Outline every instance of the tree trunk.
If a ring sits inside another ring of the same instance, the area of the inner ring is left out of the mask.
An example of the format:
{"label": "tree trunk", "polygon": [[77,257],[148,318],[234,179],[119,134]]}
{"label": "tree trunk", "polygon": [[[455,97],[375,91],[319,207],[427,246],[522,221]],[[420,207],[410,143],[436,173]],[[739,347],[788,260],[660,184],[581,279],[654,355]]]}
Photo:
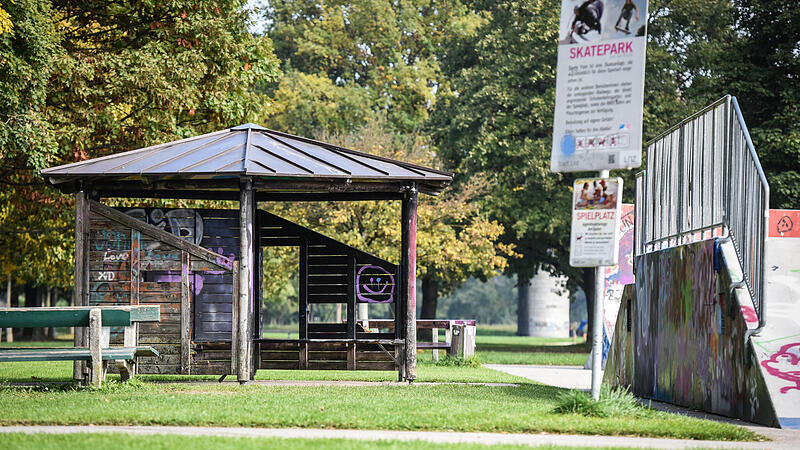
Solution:
{"label": "tree trunk", "polygon": [[[437,281],[430,277],[425,276],[422,280],[422,307],[420,317],[422,319],[436,319],[436,314],[438,303],[439,286]],[[432,330],[428,329],[422,329],[417,332],[419,339],[430,343],[432,336]]]}
{"label": "tree trunk", "polygon": [[517,332],[517,336],[529,336],[530,334],[529,318],[530,314],[529,305],[529,292],[530,280],[520,280],[518,284],[518,296],[517,319],[517,323],[518,327]]}

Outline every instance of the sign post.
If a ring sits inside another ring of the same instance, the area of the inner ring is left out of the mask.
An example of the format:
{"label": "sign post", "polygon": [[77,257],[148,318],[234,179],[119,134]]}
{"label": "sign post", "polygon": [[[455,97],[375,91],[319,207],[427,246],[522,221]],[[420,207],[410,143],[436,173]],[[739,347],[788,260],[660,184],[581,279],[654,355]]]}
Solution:
{"label": "sign post", "polygon": [[[622,186],[621,179],[609,179],[609,169],[629,169],[641,166],[642,115],[646,37],[647,0],[562,0],[559,41],[553,138],[551,156],[551,171],[559,172],[600,171],[598,179],[577,181],[575,186],[570,257],[570,265],[581,267],[596,267],[596,283],[593,320],[592,381],[592,397],[598,401],[601,381],[603,296],[604,267],[616,264],[618,256],[618,234]],[[588,206],[597,209],[606,209],[606,202],[610,202],[610,184],[614,184],[613,210],[602,212],[584,210]],[[613,226],[602,221],[614,216],[617,222]]]}

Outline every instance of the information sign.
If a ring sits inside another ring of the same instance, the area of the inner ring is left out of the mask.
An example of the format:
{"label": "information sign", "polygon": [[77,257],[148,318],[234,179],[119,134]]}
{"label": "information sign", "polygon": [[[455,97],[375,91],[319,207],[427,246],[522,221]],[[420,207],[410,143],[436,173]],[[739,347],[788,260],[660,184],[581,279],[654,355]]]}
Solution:
{"label": "information sign", "polygon": [[551,163],[551,171],[558,172],[593,171],[620,168],[632,168],[641,166],[642,107],[643,101],[647,6],[647,0],[562,0],[558,55],[555,111]]}
{"label": "information sign", "polygon": [[572,219],[570,255],[570,265],[574,267],[585,267],[612,266],[618,264],[619,252],[619,237],[622,188],[623,182],[621,178],[586,178],[575,180],[573,188]]}

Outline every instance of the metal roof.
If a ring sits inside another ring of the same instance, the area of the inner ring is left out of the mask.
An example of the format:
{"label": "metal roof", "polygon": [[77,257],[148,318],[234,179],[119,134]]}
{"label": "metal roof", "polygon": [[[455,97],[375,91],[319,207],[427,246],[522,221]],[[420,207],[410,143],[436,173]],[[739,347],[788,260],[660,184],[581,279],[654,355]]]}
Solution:
{"label": "metal roof", "polygon": [[146,185],[154,180],[195,180],[197,185],[202,185],[202,180],[230,179],[248,175],[261,180],[277,180],[289,178],[295,180],[336,180],[372,182],[417,182],[423,192],[438,193],[451,182],[453,174],[413,164],[402,162],[268,129],[249,123],[235,127],[194,137],[112,155],[45,169],[40,172],[53,184],[57,186],[68,182],[92,180],[106,182],[112,180],[142,182]]}

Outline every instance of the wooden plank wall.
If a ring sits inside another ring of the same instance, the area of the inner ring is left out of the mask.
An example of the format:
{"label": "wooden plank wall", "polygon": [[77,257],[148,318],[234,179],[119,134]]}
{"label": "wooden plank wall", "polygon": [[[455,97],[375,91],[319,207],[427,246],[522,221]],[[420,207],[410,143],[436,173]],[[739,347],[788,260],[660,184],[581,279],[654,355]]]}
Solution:
{"label": "wooden plank wall", "polygon": [[[154,324],[141,324],[139,330],[139,342],[153,347],[159,351],[160,357],[139,358],[139,373],[185,374],[190,373],[230,373],[230,344],[226,342],[227,354],[220,352],[219,345],[202,345],[202,341],[231,341],[232,272],[207,261],[92,212],[90,216],[89,257],[89,292],[90,304],[104,305],[123,304],[161,304],[161,322]],[[135,208],[121,210],[129,215],[222,255],[235,257],[238,252],[238,223],[234,210],[210,210]],[[112,339],[117,340],[116,333],[112,333]]]}

